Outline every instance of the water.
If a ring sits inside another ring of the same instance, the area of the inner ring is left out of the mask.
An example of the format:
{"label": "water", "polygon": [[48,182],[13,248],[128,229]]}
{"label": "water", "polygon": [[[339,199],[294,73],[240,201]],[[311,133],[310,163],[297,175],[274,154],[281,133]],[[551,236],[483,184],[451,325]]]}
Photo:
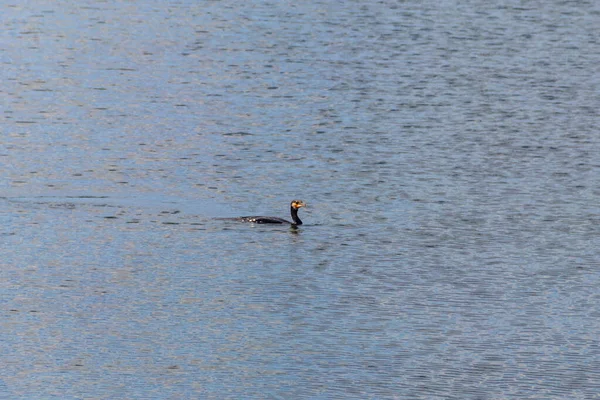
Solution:
{"label": "water", "polygon": [[[0,160],[2,166],[1,361],[0,392],[3,398],[404,399],[598,398],[600,391],[599,178],[600,8],[593,2],[402,2],[127,2],[50,3],[27,1],[3,5],[1,43],[3,115]],[[214,218],[257,214],[287,217],[289,202],[296,197],[307,202],[301,228],[239,224]]]}

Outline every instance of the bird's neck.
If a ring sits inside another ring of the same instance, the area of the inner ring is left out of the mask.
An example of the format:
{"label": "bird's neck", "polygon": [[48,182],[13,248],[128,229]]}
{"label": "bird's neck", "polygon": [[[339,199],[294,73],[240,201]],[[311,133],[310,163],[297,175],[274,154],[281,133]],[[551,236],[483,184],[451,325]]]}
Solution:
{"label": "bird's neck", "polygon": [[302,223],[302,222],[298,216],[298,209],[291,207],[291,216],[294,224],[297,225],[301,225]]}

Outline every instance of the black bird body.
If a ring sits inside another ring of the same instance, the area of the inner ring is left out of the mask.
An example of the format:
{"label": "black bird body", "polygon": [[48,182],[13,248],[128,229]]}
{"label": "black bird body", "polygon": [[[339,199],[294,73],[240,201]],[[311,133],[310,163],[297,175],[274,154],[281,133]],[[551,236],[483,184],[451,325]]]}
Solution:
{"label": "black bird body", "polygon": [[290,205],[290,213],[292,218],[292,222],[286,220],[281,218],[276,217],[264,216],[247,216],[236,218],[234,219],[243,222],[247,222],[261,224],[277,224],[302,225],[302,222],[298,216],[298,209],[302,207],[306,207],[306,205],[303,201],[299,200],[293,200]]}
{"label": "black bird body", "polygon": [[239,217],[239,218],[242,222],[246,222],[262,224],[291,224],[291,222],[281,218],[264,216],[247,216],[243,217]]}

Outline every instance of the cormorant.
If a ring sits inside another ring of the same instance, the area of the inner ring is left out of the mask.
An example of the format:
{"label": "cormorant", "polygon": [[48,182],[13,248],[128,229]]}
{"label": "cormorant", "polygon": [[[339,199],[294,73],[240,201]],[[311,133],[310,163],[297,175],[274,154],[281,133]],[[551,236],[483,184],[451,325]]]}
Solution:
{"label": "cormorant", "polygon": [[306,207],[306,205],[303,201],[299,200],[293,200],[290,205],[290,211],[293,223],[284,219],[276,217],[264,216],[248,216],[236,218],[233,219],[244,222],[248,222],[260,224],[289,224],[295,226],[302,225],[302,222],[298,216],[298,209],[302,207]]}

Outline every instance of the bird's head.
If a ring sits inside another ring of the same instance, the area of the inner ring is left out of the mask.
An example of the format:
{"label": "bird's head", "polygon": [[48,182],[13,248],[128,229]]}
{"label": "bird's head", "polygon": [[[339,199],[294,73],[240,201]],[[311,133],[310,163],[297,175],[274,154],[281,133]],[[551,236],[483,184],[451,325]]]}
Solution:
{"label": "bird's head", "polygon": [[291,207],[297,210],[298,209],[302,207],[306,207],[306,205],[303,201],[299,200],[293,200],[291,203]]}

